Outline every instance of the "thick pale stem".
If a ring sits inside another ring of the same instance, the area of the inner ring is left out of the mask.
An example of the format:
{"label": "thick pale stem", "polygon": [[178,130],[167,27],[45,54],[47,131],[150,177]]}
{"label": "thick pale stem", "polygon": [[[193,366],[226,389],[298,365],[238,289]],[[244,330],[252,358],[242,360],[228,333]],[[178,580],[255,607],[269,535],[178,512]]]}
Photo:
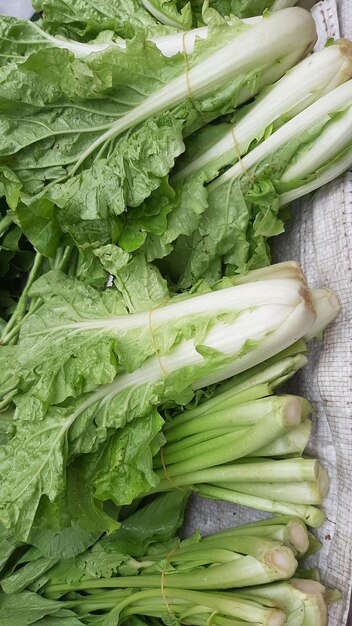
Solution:
{"label": "thick pale stem", "polygon": [[157,490],[168,490],[173,485],[178,487],[182,487],[204,483],[233,483],[250,482],[255,484],[268,482],[275,483],[285,483],[288,490],[290,483],[295,481],[317,481],[319,474],[319,463],[315,460],[305,459],[297,458],[299,459],[275,460],[260,460],[252,462],[239,462],[236,464],[227,464],[177,475],[175,472],[172,472],[172,483],[170,479],[171,476],[169,472],[172,468],[167,467],[166,471],[168,479],[165,478],[165,474],[163,470],[158,471],[159,476],[165,479],[157,485]]}
{"label": "thick pale stem", "polygon": [[191,472],[235,460],[248,455],[259,447],[265,445],[281,436],[288,430],[299,424],[301,419],[301,408],[299,400],[294,396],[287,396],[279,409],[261,419],[258,423],[249,428],[240,437],[236,432],[218,437],[213,441],[203,442],[194,447],[164,457],[168,467],[168,473],[170,477]]}
{"label": "thick pale stem", "polygon": [[319,176],[315,177],[309,182],[293,189],[280,195],[280,206],[284,206],[289,203],[301,197],[318,189],[341,175],[352,167],[352,149],[351,149],[344,152],[340,159],[330,165],[327,165]]}
{"label": "thick pale stem", "polygon": [[[167,432],[167,443],[183,438],[182,439],[201,432],[216,429],[232,427],[248,427],[256,424],[265,417],[270,417],[274,411],[287,410],[286,403],[290,402],[290,396],[271,396],[251,402],[239,404],[234,404],[225,396],[223,404],[219,403],[215,411],[210,408],[209,412],[204,410],[203,414],[176,426]],[[298,402],[301,400],[297,398]]]}
{"label": "thick pale stem", "polygon": [[[325,94],[352,77],[352,68],[351,43],[345,40],[341,41],[310,56],[292,69],[273,86],[260,95],[244,116],[221,139],[188,165],[175,174],[173,180],[183,179],[210,165],[213,172],[239,160],[239,156],[246,153],[251,143],[273,123],[281,125],[299,113]],[[234,149],[234,136],[237,144],[237,150]]]}
{"label": "thick pale stem", "polygon": [[312,430],[312,423],[309,419],[305,421],[281,437],[252,453],[252,456],[257,457],[270,457],[292,455],[301,455],[306,447],[308,443]]}
{"label": "thick pale stem", "polygon": [[322,511],[310,505],[296,505],[289,502],[279,502],[264,498],[238,492],[227,489],[221,488],[215,485],[199,485],[196,490],[201,495],[213,499],[220,499],[244,506],[276,514],[295,515],[302,519],[305,523],[313,527],[318,527],[324,522],[325,516]]}
{"label": "thick pale stem", "polygon": [[304,133],[330,114],[350,106],[352,95],[352,80],[349,80],[318,100],[285,124],[243,158],[241,162],[228,169],[225,173],[209,185],[209,191],[213,191],[223,184],[236,178],[240,178],[243,174],[244,169],[248,171],[254,166],[258,165],[261,161],[273,154],[292,139]]}
{"label": "thick pale stem", "polygon": [[[314,21],[306,11],[295,8],[276,13],[246,29],[241,33],[235,32],[234,41],[226,45],[210,55],[203,61],[165,86],[147,98],[142,105],[137,106],[112,125],[110,129],[95,140],[91,145],[82,155],[70,172],[70,176],[74,174],[85,160],[89,156],[104,143],[113,139],[129,128],[162,111],[176,106],[189,97],[189,85],[191,85],[193,96],[199,96],[210,92],[227,79],[234,79],[256,68],[275,65],[275,59],[280,58],[281,66],[279,76],[285,71],[284,57],[295,52],[297,60],[303,57],[314,44],[316,37]],[[297,40],[298,32],[301,45]]]}

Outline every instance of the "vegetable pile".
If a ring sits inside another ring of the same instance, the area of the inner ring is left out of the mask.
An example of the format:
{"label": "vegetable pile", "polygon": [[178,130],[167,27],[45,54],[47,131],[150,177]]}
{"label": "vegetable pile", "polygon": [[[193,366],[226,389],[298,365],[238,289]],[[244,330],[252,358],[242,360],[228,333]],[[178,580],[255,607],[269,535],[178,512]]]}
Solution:
{"label": "vegetable pile", "polygon": [[[38,22],[0,16],[0,272],[1,278],[0,421],[0,626],[158,625],[229,626],[318,626],[327,624],[327,604],[339,595],[321,585],[318,571],[305,569],[300,559],[318,550],[319,544],[306,526],[317,527],[324,522],[323,500],[328,490],[328,477],[322,462],[306,453],[315,412],[311,402],[280,387],[306,364],[309,341],[320,336],[339,311],[337,296],[327,288],[309,288],[298,262],[271,264],[268,238],[283,231],[288,203],[333,179],[352,165],[352,43],[341,39],[312,54],[317,34],[312,16],[289,0],[215,0],[212,4],[171,0],[105,0],[96,6],[88,0],[36,0]],[[177,537],[191,491],[207,498],[220,499],[281,516],[207,536]]]}

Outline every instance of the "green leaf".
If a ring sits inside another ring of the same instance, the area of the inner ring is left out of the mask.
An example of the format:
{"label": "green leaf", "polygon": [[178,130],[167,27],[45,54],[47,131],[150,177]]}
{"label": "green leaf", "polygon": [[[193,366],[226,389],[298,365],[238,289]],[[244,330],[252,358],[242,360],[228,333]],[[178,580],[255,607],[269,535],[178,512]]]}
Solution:
{"label": "green leaf", "polygon": [[[132,424],[128,425],[111,438],[99,460],[93,479],[96,497],[101,500],[112,500],[116,505],[128,504],[142,493],[147,492],[157,484],[158,480],[153,470],[153,458],[150,446],[160,431],[164,421],[154,408],[148,417],[134,420]],[[159,445],[163,445],[161,439]],[[153,451],[155,455],[158,449]]]}
{"label": "green leaf", "polygon": [[[157,233],[151,232],[147,237],[146,241],[142,249],[149,260],[159,259],[164,257],[171,252],[173,243],[181,236],[189,236],[196,230],[202,215],[206,211],[208,204],[208,195],[204,184],[206,181],[206,173],[202,171],[191,177],[179,183],[174,184],[174,196],[172,199],[164,198],[166,218],[166,223],[162,233]],[[159,202],[159,207],[162,206],[163,198],[158,198],[156,193],[156,197],[151,196],[147,202],[147,206]]]}
{"label": "green leaf", "polygon": [[60,34],[74,38],[78,38],[87,40],[92,39],[100,32],[106,30],[112,30],[116,34],[122,37],[132,37],[138,29],[154,29],[157,24],[148,12],[143,9],[137,0],[101,0],[98,6],[90,0],[66,0],[64,5],[59,3],[55,0],[35,0],[33,4],[37,11],[44,11],[42,22],[44,29],[54,34]]}
{"label": "green leaf", "polygon": [[119,523],[104,512],[102,503],[97,500],[93,494],[93,474],[95,470],[95,466],[89,457],[81,457],[68,467],[67,471],[65,491],[57,497],[55,501],[51,502],[46,498],[42,499],[30,534],[30,542],[38,548],[43,555],[50,559],[71,558],[83,552],[91,545],[105,532],[111,532],[119,528]]}
{"label": "green leaf", "polygon": [[94,255],[98,257],[101,263],[108,273],[111,274],[117,275],[130,259],[130,255],[123,250],[117,246],[110,244],[99,248],[94,251]]}
{"label": "green leaf", "polygon": [[147,262],[144,254],[138,254],[132,258],[130,262],[121,269],[115,278],[115,285],[121,294],[127,309],[130,313],[137,313],[141,311],[146,311],[165,303],[169,300],[170,296],[165,279],[163,279],[157,268]]}
{"label": "green leaf", "polygon": [[52,201],[43,198],[37,200],[25,202],[20,202],[15,209],[15,214],[18,221],[23,232],[32,243],[36,250],[42,254],[49,257],[54,257],[60,242],[62,235],[57,218],[57,210]]}
{"label": "green leaf", "polygon": [[242,19],[261,15],[266,9],[271,7],[275,0],[214,0],[211,4],[212,8],[216,10],[225,17],[228,17],[234,15]]}
{"label": "green leaf", "polygon": [[183,523],[185,509],[190,493],[188,492],[175,491],[160,495],[150,503],[138,510],[121,523],[121,527],[115,535],[118,541],[128,546],[128,551],[131,555],[136,557],[142,555],[151,542],[165,542],[172,539]]}
{"label": "green leaf", "polygon": [[47,599],[37,594],[26,591],[25,592],[8,595],[4,594],[0,594],[0,626],[27,626],[36,622],[42,618],[48,615],[57,613],[61,607],[61,603]]}
{"label": "green leaf", "polygon": [[1,580],[1,587],[6,594],[13,594],[24,590],[40,576],[56,564],[57,559],[48,558],[39,556],[36,560],[29,562]]}
{"label": "green leaf", "polygon": [[2,571],[8,560],[13,553],[21,544],[13,535],[10,531],[1,525],[0,526],[0,571]]}
{"label": "green leaf", "polygon": [[187,2],[179,11],[178,3],[174,0],[140,0],[144,6],[154,17],[157,20],[163,24],[174,27],[174,28],[189,29],[192,27],[192,11],[191,2]]}

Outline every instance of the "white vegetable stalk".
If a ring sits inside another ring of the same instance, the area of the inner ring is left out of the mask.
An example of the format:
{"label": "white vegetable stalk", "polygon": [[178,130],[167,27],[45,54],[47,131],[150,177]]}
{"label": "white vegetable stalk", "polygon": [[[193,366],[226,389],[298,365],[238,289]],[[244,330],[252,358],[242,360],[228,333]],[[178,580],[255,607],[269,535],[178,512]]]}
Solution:
{"label": "white vegetable stalk", "polygon": [[[54,335],[66,330],[71,332],[72,336],[78,333],[90,332],[95,329],[103,331],[112,336],[117,335],[123,331],[141,328],[148,328],[152,325],[154,334],[158,328],[170,323],[181,324],[189,318],[196,316],[208,319],[228,313],[234,314],[248,311],[248,309],[273,305],[277,305],[277,311],[287,312],[285,307],[295,307],[301,300],[305,287],[304,278],[301,272],[297,269],[297,275],[290,278],[276,279],[260,282],[237,285],[204,294],[178,298],[176,297],[168,303],[153,310],[139,313],[112,316],[108,318],[83,320],[75,322],[55,325],[51,330],[44,329],[35,333],[39,342],[41,334],[44,338],[50,335]],[[217,297],[220,292],[222,297]]]}
{"label": "white vegetable stalk", "polygon": [[[169,354],[149,357],[140,368],[131,373],[122,373],[111,383],[101,387],[87,398],[67,420],[62,428],[67,431],[81,413],[96,402],[102,407],[120,392],[130,388],[151,384],[164,379],[166,375],[189,366],[199,367],[199,376],[192,386],[195,390],[242,372],[280,352],[294,343],[308,332],[315,320],[316,315],[310,297],[310,292],[301,280],[291,280],[292,288],[285,291],[282,281],[265,282],[265,294],[276,289],[280,295],[279,303],[254,307],[250,305],[235,317],[234,321],[227,323],[217,321],[202,341],[202,345],[211,348],[230,357],[230,364],[215,366],[211,374],[203,375],[203,368],[206,362],[204,357],[197,350],[193,340],[182,340]],[[241,291],[245,285],[200,296],[179,303],[187,311],[189,303],[195,306],[199,298],[203,308],[205,301],[220,303],[223,292],[232,292],[236,296],[236,290]],[[236,297],[231,299],[233,305],[226,310],[230,313],[238,311]],[[248,342],[253,342],[248,351],[243,352],[243,347]],[[253,291],[258,292],[258,283],[250,283]],[[163,315],[160,307],[159,311],[159,315]],[[130,316],[132,324],[134,316]],[[221,310],[225,311],[222,303]]]}
{"label": "white vegetable stalk", "polygon": [[292,279],[305,280],[300,264],[294,261],[285,261],[254,270],[249,271],[247,274],[235,276],[231,277],[231,280],[234,285],[246,284],[252,282],[276,279]]}
{"label": "white vegetable stalk", "polygon": [[[207,338],[207,345],[228,354],[239,352],[243,343],[243,336],[251,335],[255,339],[259,340],[265,337],[265,341],[258,343],[255,350],[240,356],[229,365],[222,367],[219,371],[201,378],[195,385],[195,390],[233,376],[243,370],[253,366],[289,346],[302,337],[301,330],[305,325],[309,331],[315,317],[315,313],[309,302],[303,298],[299,305],[287,315],[287,311],[267,307],[261,312],[267,316],[266,323],[260,327],[259,325],[262,320],[254,312],[248,312],[247,316],[239,316],[238,321],[243,324],[242,328],[234,323],[229,330],[230,340],[224,336],[224,329],[219,327],[210,332]],[[180,357],[180,351],[167,359],[166,367],[170,366],[174,358]],[[270,318],[274,325],[269,323]],[[244,331],[245,335],[240,334]]]}
{"label": "white vegetable stalk", "polygon": [[[292,306],[284,305],[267,305],[243,312],[232,322],[227,324],[219,322],[207,334],[202,344],[226,355],[239,354],[233,360],[230,365],[222,366],[211,374],[200,378],[194,385],[194,389],[198,389],[241,372],[257,364],[279,352],[292,344],[308,332],[315,320],[315,313],[308,298],[299,295],[297,304]],[[102,394],[108,400],[110,393],[114,395],[125,388],[156,381],[166,373],[171,373],[186,366],[199,365],[201,371],[205,362],[204,358],[197,350],[192,340],[184,340],[168,354],[161,357],[151,357],[137,370],[131,374],[122,374],[112,383],[106,386]],[[259,343],[245,354],[239,353],[248,340],[255,340]],[[218,297],[219,292],[215,292],[213,297]]]}
{"label": "white vegetable stalk", "polygon": [[[241,162],[234,165],[209,185],[209,190],[213,191],[228,181],[241,177],[245,168],[247,171],[256,166],[264,159],[268,157],[281,147],[296,137],[306,132],[324,119],[324,117],[343,110],[351,106],[352,96],[352,80],[349,80],[318,100],[285,124],[243,158]],[[325,162],[338,152],[340,145],[334,145],[325,156]],[[344,115],[331,122],[340,126],[345,117]],[[349,129],[346,124],[346,133]]]}
{"label": "white vegetable stalk", "polygon": [[309,182],[293,189],[280,195],[280,205],[283,206],[297,199],[322,187],[341,175],[352,167],[352,148],[342,154],[341,158],[329,164],[323,169],[321,173]]}
{"label": "white vegetable stalk", "polygon": [[[334,45],[324,49],[310,56],[292,69],[274,85],[261,95],[242,118],[234,124],[232,131],[226,133],[223,138],[204,153],[182,169],[172,179],[176,181],[182,179],[210,165],[219,169],[228,164],[238,161],[239,156],[246,153],[251,142],[255,140],[267,127],[276,122],[283,122],[292,118],[324,95],[352,77],[352,44],[346,40],[341,40]],[[295,178],[294,174],[288,178]]]}
{"label": "white vegetable stalk", "polygon": [[350,146],[352,141],[352,106],[350,106],[343,114],[342,119],[328,125],[319,135],[309,150],[303,150],[301,155],[298,153],[297,160],[286,169],[281,178],[282,182],[286,182],[297,179],[302,179],[329,162],[330,159]]}
{"label": "white vegetable stalk", "polygon": [[[208,35],[208,27],[204,26],[183,32],[177,32],[167,35],[152,37],[148,37],[147,40],[153,42],[165,57],[170,57],[176,54],[185,52],[190,55],[193,52],[196,39],[207,39]],[[39,27],[37,23],[33,23],[32,27],[36,29],[42,38],[46,40],[53,45],[68,50],[78,57],[85,57],[92,53],[104,51],[110,47],[116,46],[123,49],[126,48],[127,42],[123,39],[119,38],[113,41],[100,43],[94,42],[86,43],[51,35]],[[259,16],[240,20],[245,24],[254,24],[260,22],[263,18]],[[178,24],[177,28],[181,27]]]}
{"label": "white vegetable stalk", "polygon": [[[308,53],[316,39],[314,20],[307,11],[295,7],[272,14],[253,26],[249,26],[240,33],[234,30],[234,40],[212,53],[204,60],[147,98],[143,103],[130,111],[116,122],[85,151],[70,173],[74,174],[86,158],[105,142],[113,139],[129,128],[162,111],[176,106],[189,97],[191,91],[195,98],[210,92],[227,80],[234,80],[245,73],[256,70],[261,74],[275,65],[278,79],[292,65],[293,57],[298,61]],[[288,56],[290,65],[286,65]]]}

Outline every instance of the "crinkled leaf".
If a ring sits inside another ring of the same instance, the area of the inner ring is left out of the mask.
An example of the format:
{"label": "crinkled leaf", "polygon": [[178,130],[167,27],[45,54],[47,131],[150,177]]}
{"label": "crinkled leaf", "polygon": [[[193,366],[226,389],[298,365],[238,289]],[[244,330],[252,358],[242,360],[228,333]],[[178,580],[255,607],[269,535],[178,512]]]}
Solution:
{"label": "crinkled leaf", "polygon": [[147,311],[168,301],[170,297],[167,284],[156,267],[146,262],[146,258],[142,254],[138,254],[131,259],[130,263],[123,267],[115,278],[115,284],[123,299],[127,310],[131,313],[137,313],[141,311]]}
{"label": "crinkled leaf", "polygon": [[151,449],[151,444],[161,429],[164,421],[154,408],[147,417],[135,420],[111,438],[101,456],[93,478],[96,497],[101,500],[112,500],[118,505],[129,503],[143,492],[147,492],[157,484],[158,480],[153,470],[153,459]]}
{"label": "crinkled leaf", "polygon": [[[166,224],[162,233],[158,233],[154,234],[153,231],[148,235],[143,248],[148,260],[160,259],[171,252],[173,243],[180,236],[190,236],[197,228],[200,218],[207,208],[208,204],[208,195],[204,185],[206,181],[205,173],[201,171],[194,176],[174,185],[174,196],[171,200],[165,198],[164,202],[165,204]],[[152,195],[146,204],[148,205],[158,202],[157,193],[154,198]],[[163,198],[159,199],[159,206],[162,206]]]}
{"label": "crinkled leaf", "polygon": [[37,251],[42,254],[49,257],[54,257],[60,242],[63,237],[57,218],[57,210],[52,201],[44,198],[32,201],[20,202],[15,210],[16,218],[26,236],[31,242]]}
{"label": "crinkled leaf", "polygon": [[116,245],[108,244],[106,246],[102,246],[94,251],[95,256],[98,257],[101,263],[105,269],[109,274],[117,275],[123,267],[127,264],[130,259],[130,255]]}
{"label": "crinkled leaf", "polygon": [[46,498],[41,501],[30,535],[30,541],[39,549],[42,554],[51,559],[70,558],[82,553],[100,537],[102,533],[114,531],[119,527],[119,523],[104,512],[102,503],[97,500],[93,494],[93,473],[95,469],[95,465],[89,457],[81,457],[67,468],[65,491],[57,497],[55,501],[51,502]]}
{"label": "crinkled leaf", "polygon": [[[201,184],[190,209],[187,203],[194,190],[185,191],[176,208],[175,218],[167,215],[171,208],[134,210],[160,186],[184,148],[183,137],[220,115],[232,110],[244,96],[248,97],[259,88],[260,76],[257,67],[230,81],[223,77],[215,90],[203,91],[201,97],[185,98],[180,105],[175,92],[175,102],[149,108],[144,114],[142,106],[138,114],[130,115],[132,110],[141,105],[152,95],[156,102],[158,91],[186,72],[182,54],[166,57],[140,34],[122,48],[114,46],[78,59],[67,49],[51,47],[33,52],[21,64],[8,63],[0,69],[1,136],[0,147],[0,163],[3,167],[4,187],[10,181],[8,200],[16,210],[16,216],[24,232],[42,254],[52,257],[58,245],[74,242],[86,255],[87,245],[91,250],[116,241],[129,253],[143,246],[148,233],[158,235],[168,231],[162,244],[165,254],[171,241],[179,234],[188,234],[195,226],[205,206]],[[190,68],[203,61],[228,41],[232,41],[245,27],[239,23],[230,27],[218,17],[212,16],[206,43],[198,39],[189,61]],[[89,259],[85,258],[82,276],[87,277],[89,273]],[[121,129],[117,126],[123,118],[127,120]]]}
{"label": "crinkled leaf", "polygon": [[98,5],[91,0],[66,0],[64,4],[53,0],[35,0],[33,4],[37,11],[44,11],[41,23],[44,29],[54,34],[61,34],[66,36],[88,40],[93,39],[100,31],[110,30],[122,37],[131,37],[140,29],[152,31],[156,30],[156,22],[137,0],[100,0]]}
{"label": "crinkled leaf", "polygon": [[176,0],[141,0],[141,2],[144,6],[154,17],[157,20],[163,24],[176,28],[189,30],[192,26],[192,11],[191,2],[187,2],[180,10]]}

